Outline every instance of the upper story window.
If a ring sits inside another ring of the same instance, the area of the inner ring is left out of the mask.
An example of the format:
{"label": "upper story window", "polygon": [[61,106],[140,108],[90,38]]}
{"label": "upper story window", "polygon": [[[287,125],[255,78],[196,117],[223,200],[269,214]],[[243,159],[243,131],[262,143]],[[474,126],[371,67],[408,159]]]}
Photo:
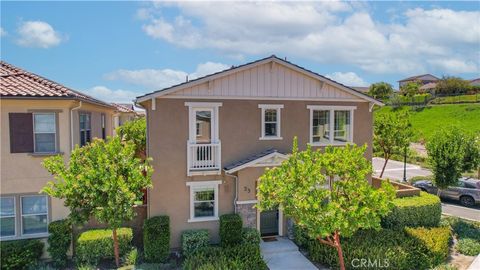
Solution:
{"label": "upper story window", "polygon": [[352,142],[353,138],[353,113],[356,107],[352,106],[319,106],[314,105],[306,107],[310,110],[310,144],[315,146],[330,145],[340,145],[345,144],[348,142]]}
{"label": "upper story window", "polygon": [[80,146],[83,146],[90,142],[91,142],[91,117],[90,113],[81,113],[79,114],[80,134]]}
{"label": "upper story window", "polygon": [[57,112],[50,112],[38,111],[40,112],[18,113],[9,113],[9,125],[10,153],[36,153],[43,154],[58,153],[58,141]]}
{"label": "upper story window", "polygon": [[260,104],[258,108],[261,108],[261,135],[259,139],[264,140],[271,140],[282,139],[281,134],[281,110],[284,106],[280,104]]}
{"label": "upper story window", "polygon": [[37,153],[49,153],[56,152],[56,113],[33,113],[34,121],[34,151]]}
{"label": "upper story window", "polygon": [[218,125],[219,121],[219,112],[218,108],[223,104],[221,103],[197,102],[186,102],[185,105],[189,107],[189,139],[190,143],[199,144],[214,144],[219,142],[219,129]]}

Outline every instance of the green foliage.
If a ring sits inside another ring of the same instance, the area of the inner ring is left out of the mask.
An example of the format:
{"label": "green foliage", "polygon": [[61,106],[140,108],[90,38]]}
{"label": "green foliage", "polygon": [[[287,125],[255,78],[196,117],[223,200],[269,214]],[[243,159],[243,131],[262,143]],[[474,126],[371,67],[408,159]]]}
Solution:
{"label": "green foliage", "polygon": [[399,111],[401,112],[386,114],[382,114],[375,118],[374,125],[374,150],[382,155],[385,160],[385,163],[380,174],[381,178],[383,175],[384,169],[389,159],[395,154],[403,154],[407,146],[407,149],[412,139],[412,133],[409,111]]}
{"label": "green foliage", "polygon": [[126,265],[134,265],[138,262],[139,256],[137,248],[133,248],[125,255],[125,259],[124,260]]}
{"label": "green foliage", "polygon": [[225,270],[248,270],[252,269],[261,270],[267,270],[268,268],[261,256],[259,246],[254,244],[240,244],[235,246],[225,247],[208,247],[200,250],[191,256],[187,257],[183,265],[183,270],[218,270],[216,269]]}
{"label": "green foliage", "polygon": [[197,251],[204,248],[209,246],[210,240],[210,238],[209,233],[207,229],[199,229],[195,230],[188,230],[183,232],[181,238],[183,256],[188,257],[193,254]]}
{"label": "green foliage", "polygon": [[[434,228],[430,229],[418,228],[412,228],[405,230],[393,230],[383,229],[379,231],[369,230],[360,230],[352,236],[348,238],[342,238],[342,245],[347,269],[357,269],[361,259],[365,259],[373,263],[367,269],[395,269],[399,270],[420,269],[429,269],[444,261],[448,252],[448,246],[450,233],[448,228]],[[331,266],[338,266],[338,260],[335,249],[321,244],[317,241],[312,239],[307,241],[307,249],[312,260],[324,264]]]}
{"label": "green foliage", "polygon": [[40,258],[43,253],[44,244],[40,241],[35,239],[30,240],[24,240],[4,241],[0,242],[0,248],[1,270],[13,270],[26,269],[30,266],[35,265]]}
{"label": "green foliage", "polygon": [[242,239],[241,243],[244,244],[252,244],[259,245],[260,243],[260,235],[259,231],[255,228],[249,228],[247,227],[242,229]]}
{"label": "green foliage", "polygon": [[238,244],[242,241],[242,220],[239,214],[225,214],[220,217],[220,227],[219,232],[222,246],[230,246]]}
{"label": "green foliage", "polygon": [[458,241],[456,248],[461,254],[474,256],[473,255],[480,254],[480,222],[476,222],[464,220],[459,218],[450,217],[442,218],[442,221],[451,227]]}
{"label": "green foliage", "polygon": [[164,262],[168,259],[170,252],[170,233],[169,216],[157,216],[145,220],[143,227],[144,249],[145,260],[148,262]]}
{"label": "green foliage", "polygon": [[411,184],[417,183],[415,182],[423,180],[428,180],[432,181],[433,180],[433,176],[431,175],[427,176],[415,176],[407,180]]}
{"label": "green foliage", "polygon": [[[112,230],[108,229],[96,229],[83,232],[78,239],[76,247],[76,259],[78,264],[85,264],[96,265],[100,259],[113,258],[114,254]],[[122,256],[131,250],[131,243],[133,236],[131,228],[119,228],[117,231],[120,256]]]}
{"label": "green foliage", "polygon": [[429,158],[428,160],[434,176],[433,183],[442,190],[457,183],[462,173],[466,170],[471,170],[478,167],[480,162],[480,150],[479,143],[474,136],[464,132],[455,127],[450,127],[439,130],[434,134],[434,138],[429,141],[426,146]]}
{"label": "green foliage", "polygon": [[395,206],[390,214],[382,218],[382,227],[393,229],[402,229],[405,227],[417,227],[421,226],[426,227],[434,227],[439,225],[441,214],[441,204],[440,199],[436,196],[422,191],[419,196],[406,197],[402,198],[397,198],[393,200]]}
{"label": "green foliage", "polygon": [[419,90],[420,86],[421,86],[419,82],[407,82],[407,83],[402,86],[401,85],[400,91],[403,95],[411,97],[417,94],[419,94]]}
{"label": "green foliage", "polygon": [[443,78],[438,81],[437,80],[436,88],[435,90],[437,94],[460,94],[467,93],[471,88],[469,81],[461,79],[462,78],[456,77],[444,76]]}
{"label": "green foliage", "polygon": [[369,95],[376,99],[386,99],[390,96],[391,96],[393,92],[393,88],[391,84],[384,82],[378,82],[373,84],[372,84],[369,89],[368,94]]}
{"label": "green foliage", "polygon": [[475,240],[470,238],[459,239],[457,246],[457,249],[459,253],[470,256],[477,256],[480,252],[480,241]]}
{"label": "green foliage", "polygon": [[55,266],[61,268],[65,267],[67,263],[68,258],[67,253],[70,247],[71,242],[72,238],[72,228],[71,224],[69,220],[57,220],[49,223],[48,228],[49,235],[48,240],[48,251],[50,255]]}
{"label": "green foliage", "polygon": [[124,141],[132,142],[135,146],[135,151],[138,157],[146,157],[146,117],[141,117],[125,123],[117,128],[116,132],[120,138]]}

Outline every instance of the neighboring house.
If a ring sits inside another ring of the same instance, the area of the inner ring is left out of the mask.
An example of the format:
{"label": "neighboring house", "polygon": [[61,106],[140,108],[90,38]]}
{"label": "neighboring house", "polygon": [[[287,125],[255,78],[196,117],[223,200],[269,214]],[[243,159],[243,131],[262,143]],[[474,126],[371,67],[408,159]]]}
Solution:
{"label": "neighboring house", "polygon": [[419,88],[420,92],[425,93],[432,93],[432,95],[435,91],[437,83],[435,82],[431,82],[426,84],[425,84],[420,87]]}
{"label": "neighboring house", "polygon": [[425,85],[431,83],[436,83],[439,79],[439,78],[433,75],[429,74],[421,74],[423,75],[419,75],[406,78],[399,81],[399,88],[400,90],[402,86],[410,82],[417,82],[421,85]]}
{"label": "neighboring house", "polygon": [[351,88],[359,92],[366,94],[369,92],[370,88],[370,86],[348,86]]}
{"label": "neighboring house", "polygon": [[130,121],[140,116],[141,115],[137,112],[136,112],[133,104],[129,104],[111,103],[116,109],[116,112],[113,119],[114,129],[114,130],[118,127],[124,124],[125,122]]}
{"label": "neighboring house", "polygon": [[372,159],[372,109],[375,104],[382,105],[379,101],[318,74],[273,56],[138,97],[136,102],[146,109],[147,125],[148,153],[153,159],[154,174],[152,179],[154,188],[149,191],[148,216],[169,215],[171,223],[171,248],[180,247],[181,232],[188,229],[209,229],[214,241],[218,241],[219,215],[236,212],[241,215],[245,226],[258,228],[262,235],[285,235],[287,230],[287,219],[279,209],[260,213],[254,207],[257,201],[256,192],[257,181],[267,167],[278,166],[291,151],[293,138],[298,137],[300,149],[305,149],[307,142],[316,148],[328,145],[341,146],[351,142],[360,145],[368,144],[366,158]]}
{"label": "neighboring house", "polygon": [[1,221],[0,240],[11,240],[29,238],[44,238],[48,236],[48,222],[65,218],[68,214],[68,209],[64,207],[62,201],[38,193],[53,178],[42,165],[42,160],[46,157],[54,155],[61,155],[67,160],[71,151],[76,145],[84,145],[96,137],[101,138],[112,135],[112,121],[115,107],[42,77],[1,61],[0,66],[1,150],[0,194],[1,200]]}

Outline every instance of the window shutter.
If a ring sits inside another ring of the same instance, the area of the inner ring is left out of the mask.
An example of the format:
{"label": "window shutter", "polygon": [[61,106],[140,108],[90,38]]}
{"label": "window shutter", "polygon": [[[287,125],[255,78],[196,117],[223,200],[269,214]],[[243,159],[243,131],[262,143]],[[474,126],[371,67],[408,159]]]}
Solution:
{"label": "window shutter", "polygon": [[33,126],[33,118],[32,113],[9,113],[9,120],[10,142],[10,153],[30,153],[34,152]]}

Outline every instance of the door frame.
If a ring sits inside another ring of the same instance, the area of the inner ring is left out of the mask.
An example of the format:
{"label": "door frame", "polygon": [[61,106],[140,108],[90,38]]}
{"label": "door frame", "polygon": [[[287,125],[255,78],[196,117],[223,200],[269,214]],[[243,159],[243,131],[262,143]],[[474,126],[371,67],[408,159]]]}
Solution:
{"label": "door frame", "polygon": [[[278,236],[283,236],[283,212],[279,207],[278,210],[279,214],[278,225]],[[260,234],[260,215],[261,211],[257,209],[256,211],[257,213],[257,222],[256,227]]]}

